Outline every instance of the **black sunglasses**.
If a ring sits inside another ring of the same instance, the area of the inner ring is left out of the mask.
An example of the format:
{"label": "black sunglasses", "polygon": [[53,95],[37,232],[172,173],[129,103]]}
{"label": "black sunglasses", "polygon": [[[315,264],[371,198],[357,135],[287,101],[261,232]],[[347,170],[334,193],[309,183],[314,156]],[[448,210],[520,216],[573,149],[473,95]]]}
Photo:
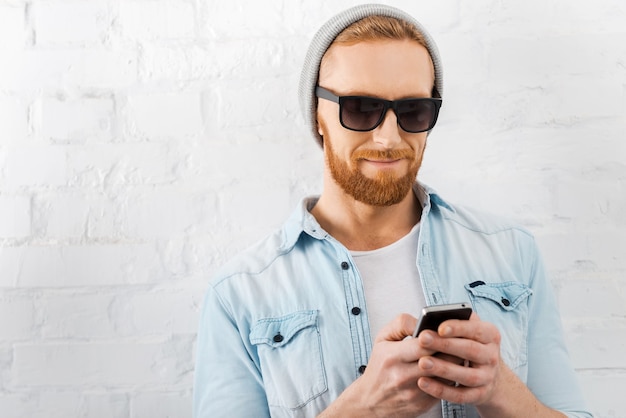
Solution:
{"label": "black sunglasses", "polygon": [[439,110],[442,104],[442,99],[436,98],[411,98],[392,101],[372,97],[360,96],[338,96],[320,86],[316,86],[316,96],[339,104],[339,112],[340,122],[343,127],[350,130],[363,132],[373,130],[381,124],[390,108],[394,110],[398,124],[404,131],[411,133],[417,133],[431,130],[435,126],[438,116]]}

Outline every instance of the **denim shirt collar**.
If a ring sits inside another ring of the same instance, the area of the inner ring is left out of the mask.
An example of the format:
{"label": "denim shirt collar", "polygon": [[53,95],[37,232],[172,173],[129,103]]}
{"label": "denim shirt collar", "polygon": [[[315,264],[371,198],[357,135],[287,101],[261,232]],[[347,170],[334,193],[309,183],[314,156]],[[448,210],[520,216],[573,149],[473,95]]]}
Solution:
{"label": "denim shirt collar", "polygon": [[[287,251],[295,246],[302,233],[305,233],[316,239],[321,240],[326,239],[330,236],[320,225],[310,211],[315,205],[319,199],[319,195],[304,197],[300,202],[297,208],[288,219],[285,224],[283,229],[284,235],[281,247],[281,250]],[[416,181],[413,186],[413,190],[422,206],[422,221],[430,214],[431,207],[443,207],[453,212],[454,210],[451,205],[446,201],[432,188],[422,183]]]}

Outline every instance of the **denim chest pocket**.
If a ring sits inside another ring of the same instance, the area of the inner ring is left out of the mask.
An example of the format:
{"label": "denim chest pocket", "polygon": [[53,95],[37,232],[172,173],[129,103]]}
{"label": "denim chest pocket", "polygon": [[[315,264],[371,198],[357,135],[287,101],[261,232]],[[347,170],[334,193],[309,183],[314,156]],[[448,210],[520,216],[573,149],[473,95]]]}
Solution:
{"label": "denim chest pocket", "polygon": [[528,314],[528,298],[532,295],[532,291],[528,286],[516,282],[492,283],[487,283],[483,281],[477,281],[465,285],[474,307],[481,319],[492,323],[497,326],[501,334],[501,355],[506,364],[513,369],[525,366],[527,361]]}
{"label": "denim chest pocket", "polygon": [[268,402],[271,407],[280,407],[294,410],[300,408],[327,390],[327,381],[324,368],[320,337],[318,326],[318,312],[314,310],[294,312],[280,317],[259,319],[253,326],[250,333],[250,342],[256,346]]}

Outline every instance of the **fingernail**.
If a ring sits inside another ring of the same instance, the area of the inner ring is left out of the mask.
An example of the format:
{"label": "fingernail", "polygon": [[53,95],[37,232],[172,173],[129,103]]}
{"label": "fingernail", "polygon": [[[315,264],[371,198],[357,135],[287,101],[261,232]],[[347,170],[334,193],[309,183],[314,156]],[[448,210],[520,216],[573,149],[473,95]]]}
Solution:
{"label": "fingernail", "polygon": [[446,326],[442,331],[442,336],[450,336],[452,333],[452,328],[448,326]]}
{"label": "fingernail", "polygon": [[419,364],[421,364],[423,369],[429,369],[433,368],[433,364],[432,360],[428,359],[429,358],[419,359]]}
{"label": "fingernail", "polygon": [[434,339],[433,338],[429,333],[423,333],[425,334],[421,336],[421,340],[423,344],[424,345],[428,346],[429,345],[432,343]]}

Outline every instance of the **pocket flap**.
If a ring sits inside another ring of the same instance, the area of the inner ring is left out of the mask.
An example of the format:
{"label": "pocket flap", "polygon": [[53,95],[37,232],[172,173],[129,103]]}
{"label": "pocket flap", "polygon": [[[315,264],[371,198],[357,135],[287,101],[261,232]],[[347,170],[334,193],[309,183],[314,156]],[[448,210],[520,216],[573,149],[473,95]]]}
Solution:
{"label": "pocket flap", "polygon": [[275,347],[280,347],[286,344],[301,330],[316,325],[317,321],[318,311],[312,310],[307,311],[301,311],[280,317],[270,318],[265,318],[258,320],[251,330],[250,335],[250,342],[253,344],[266,344]]}
{"label": "pocket flap", "polygon": [[507,311],[513,310],[520,303],[525,300],[528,296],[532,294],[532,290],[527,286],[516,282],[494,283],[486,283],[481,280],[465,285],[466,290],[476,297],[480,297],[489,299],[498,304],[503,309]]}

